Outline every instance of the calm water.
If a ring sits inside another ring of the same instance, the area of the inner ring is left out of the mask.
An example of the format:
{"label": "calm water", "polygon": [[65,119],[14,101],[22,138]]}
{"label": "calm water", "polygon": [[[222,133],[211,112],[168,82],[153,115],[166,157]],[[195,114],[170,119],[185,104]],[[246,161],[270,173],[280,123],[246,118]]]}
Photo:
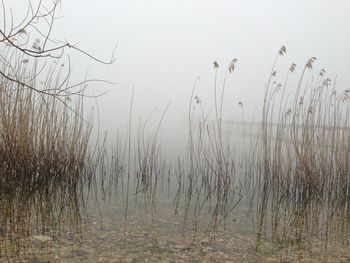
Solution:
{"label": "calm water", "polygon": [[159,186],[157,194],[152,197],[130,191],[127,215],[125,222],[125,188],[123,195],[121,189],[104,194],[97,188],[91,187],[90,192],[73,189],[40,195],[20,193],[1,198],[0,258],[2,262],[350,262],[349,210],[346,206],[314,202],[298,204],[292,204],[287,201],[274,202],[273,197],[269,198],[266,208],[262,209],[261,202],[262,196],[253,189],[242,190],[242,199],[234,198],[229,202],[240,201],[226,217],[219,215],[214,216],[215,199],[202,203],[201,209],[196,208],[196,197],[188,203],[182,192],[176,204],[176,192],[164,184]]}
{"label": "calm water", "polygon": [[[237,148],[244,146],[244,138],[230,137],[235,152],[229,152],[230,156],[237,152],[241,153],[234,157],[237,164],[230,166],[228,182],[218,180],[217,173],[219,169],[206,160],[216,159],[210,151],[195,154],[197,166],[193,168],[192,177],[184,170],[191,166],[185,160],[178,160],[168,166],[157,159],[150,167],[148,161],[153,156],[139,156],[139,161],[144,160],[146,164],[143,168],[131,173],[128,193],[125,160],[118,163],[114,167],[124,166],[123,170],[110,175],[110,162],[97,171],[105,176],[91,178],[78,184],[54,185],[29,190],[20,185],[2,187],[0,202],[0,262],[7,262],[350,262],[350,217],[349,200],[332,195],[320,199],[297,198],[280,189],[276,191],[270,185],[266,190],[259,174],[259,165],[245,162],[244,153]],[[158,168],[151,177],[146,176],[149,168]],[[148,149],[141,149],[144,154]],[[225,184],[230,185],[226,190]],[[248,135],[245,139],[247,145]]]}

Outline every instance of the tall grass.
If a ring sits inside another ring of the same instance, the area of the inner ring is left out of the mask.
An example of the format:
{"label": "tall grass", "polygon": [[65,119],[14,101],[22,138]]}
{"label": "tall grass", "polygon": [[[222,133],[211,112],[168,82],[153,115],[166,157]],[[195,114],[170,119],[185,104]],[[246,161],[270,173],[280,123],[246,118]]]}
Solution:
{"label": "tall grass", "polygon": [[[287,53],[283,45],[278,52],[266,84],[258,140],[251,134],[244,134],[249,130],[244,120],[243,106],[240,102],[243,125],[243,147],[251,147],[243,154],[237,151],[232,142],[232,125],[223,119],[223,106],[225,98],[226,80],[234,70],[237,59],[232,60],[225,71],[223,83],[219,88],[217,77],[219,69],[218,63],[214,62],[214,105],[204,105],[196,94],[199,78],[195,83],[191,92],[188,113],[188,137],[187,154],[176,159],[174,164],[165,162],[161,152],[160,128],[169,105],[165,109],[153,134],[147,138],[146,131],[147,120],[132,140],[132,127],[133,97],[130,106],[128,133],[124,143],[119,141],[110,154],[105,147],[105,140],[92,157],[90,153],[89,142],[92,127],[84,118],[83,99],[71,101],[65,82],[60,81],[62,69],[57,64],[48,69],[47,79],[41,80],[37,78],[37,64],[28,64],[19,59],[15,69],[9,69],[3,64],[3,72],[13,72],[13,81],[0,75],[0,195],[22,199],[15,194],[39,192],[42,197],[59,190],[78,189],[87,180],[89,187],[99,180],[103,199],[120,188],[125,202],[124,229],[127,237],[128,209],[132,198],[141,194],[145,201],[151,201],[153,211],[158,189],[165,184],[167,191],[171,191],[170,182],[177,184],[174,201],[175,215],[183,208],[184,218],[183,233],[190,222],[194,235],[200,230],[201,217],[205,213],[209,214],[209,220],[205,230],[209,234],[230,215],[242,198],[242,182],[249,200],[256,199],[258,203],[258,238],[266,228],[266,218],[269,204],[272,209],[272,226],[280,225],[280,218],[286,214],[286,203],[321,202],[344,207],[344,214],[349,213],[350,189],[350,133],[349,112],[350,90],[338,93],[335,82],[326,77],[323,68],[317,76],[311,73],[316,59],[311,57],[302,69],[296,87],[290,90],[295,93],[288,97],[291,74],[297,70],[294,63],[287,69],[285,77],[280,78],[276,69],[278,60]],[[16,82],[18,76],[27,77]],[[20,83],[28,83],[29,88]]]}
{"label": "tall grass", "polygon": [[[294,86],[290,85],[290,74],[296,71],[296,64],[292,63],[287,70],[287,74],[282,78],[277,74],[276,63],[279,58],[286,54],[286,49],[283,45],[277,55],[267,83],[263,102],[260,137],[257,144],[249,150],[255,153],[246,160],[252,165],[247,170],[249,186],[247,188],[251,187],[252,180],[257,193],[251,197],[257,201],[257,236],[258,242],[266,231],[268,214],[271,214],[271,223],[273,230],[283,222],[288,222],[294,213],[305,213],[310,207],[310,203],[317,207],[326,206],[331,210],[336,208],[342,210],[344,215],[349,213],[350,191],[350,163],[349,90],[339,92],[336,87],[336,81],[326,76],[326,71],[322,68],[318,74],[313,73],[316,58],[312,57],[306,61]],[[290,222],[291,225],[286,226],[287,232],[294,222]],[[284,96],[288,90],[289,96]],[[253,178],[259,178],[255,182]]]}
{"label": "tall grass", "polygon": [[[177,161],[177,174],[179,187],[184,187],[185,191],[185,206],[184,225],[185,227],[188,215],[192,214],[192,222],[194,233],[198,231],[198,223],[201,215],[207,208],[212,217],[207,227],[207,234],[216,229],[217,225],[225,219],[230,214],[241,198],[241,191],[240,184],[236,182],[236,163],[235,154],[232,147],[231,136],[232,131],[230,126],[225,126],[222,117],[222,111],[224,100],[224,93],[226,86],[226,81],[228,74],[233,72],[237,59],[233,59],[226,70],[222,85],[220,91],[218,85],[217,74],[219,66],[217,62],[214,62],[215,77],[214,80],[214,118],[211,113],[210,105],[203,105],[199,97],[194,95],[199,79],[197,78],[192,90],[190,100],[188,113],[189,131],[188,154],[185,162]],[[180,168],[181,164],[186,162],[186,167]],[[185,178],[184,181],[179,181],[180,177]]]}
{"label": "tall grass", "polygon": [[[281,191],[294,199],[317,198],[343,198],[344,201],[349,202],[350,179],[349,174],[350,157],[349,100],[349,90],[338,92],[334,81],[324,75],[326,70],[322,69],[318,75],[307,73],[312,70],[316,58],[312,57],[306,63],[301,72],[297,85],[289,99],[284,96],[285,91],[288,87],[288,75],[295,70],[295,63],[291,64],[283,84],[279,84],[273,80],[276,76],[274,67],[267,85],[264,101],[262,123],[262,142],[265,179],[269,182],[276,192]],[[278,93],[282,86],[282,94]],[[285,54],[285,50],[278,53]]]}
{"label": "tall grass", "polygon": [[[20,81],[28,83],[40,92],[25,87],[19,83],[0,76],[0,179],[2,183],[1,191],[15,191],[19,185],[28,187],[34,191],[39,188],[45,186],[48,190],[59,182],[65,182],[69,184],[77,183],[82,177],[87,168],[86,164],[89,157],[88,144],[92,127],[83,118],[83,104],[79,97],[73,102],[65,92],[65,87],[60,80],[60,70],[57,65],[51,67],[45,80],[37,80],[37,65],[28,66],[19,60],[14,79],[18,76],[27,76]],[[62,95],[54,96],[49,95],[49,91],[62,89]],[[9,70],[3,64],[1,71]]]}

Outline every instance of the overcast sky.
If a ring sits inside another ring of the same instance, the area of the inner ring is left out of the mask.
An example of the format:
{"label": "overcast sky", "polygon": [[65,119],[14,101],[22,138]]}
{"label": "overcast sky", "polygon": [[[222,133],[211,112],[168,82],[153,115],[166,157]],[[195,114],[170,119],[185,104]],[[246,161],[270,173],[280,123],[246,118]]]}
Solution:
{"label": "overcast sky", "polygon": [[[338,90],[350,89],[350,1],[346,0],[297,0],[293,1],[275,0],[211,0],[178,0],[174,1],[162,0],[137,1],[133,0],[73,0],[63,0],[61,10],[63,17],[55,24],[54,31],[57,38],[64,38],[73,43],[79,41],[79,46],[100,58],[109,58],[116,42],[118,43],[116,62],[110,66],[99,65],[81,56],[72,56],[78,80],[82,70],[88,70],[91,77],[98,77],[119,83],[112,86],[104,85],[92,86],[91,91],[96,92],[108,90],[108,94],[98,100],[103,125],[116,125],[124,122],[129,108],[132,87],[135,86],[134,113],[135,119],[145,119],[154,109],[159,108],[154,118],[159,119],[162,110],[171,100],[171,105],[164,124],[175,123],[185,120],[192,86],[197,76],[201,77],[195,93],[199,96],[208,110],[213,104],[213,85],[214,79],[213,60],[220,64],[218,82],[222,81],[225,70],[231,59],[238,58],[235,74],[230,75],[226,86],[224,110],[226,119],[240,119],[239,101],[243,102],[247,117],[251,116],[261,104],[265,84],[278,49],[282,45],[287,46],[287,56],[281,58],[277,70],[282,80],[291,62],[297,63],[296,79],[308,57],[316,56],[315,73],[325,67],[328,76],[333,79],[337,75]],[[16,4],[26,2],[22,0],[15,0]]]}

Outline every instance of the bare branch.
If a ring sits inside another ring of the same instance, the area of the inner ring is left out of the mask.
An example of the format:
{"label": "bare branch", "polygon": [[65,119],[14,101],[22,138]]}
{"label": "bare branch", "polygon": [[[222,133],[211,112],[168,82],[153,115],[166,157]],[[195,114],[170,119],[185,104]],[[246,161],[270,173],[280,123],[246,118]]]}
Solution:
{"label": "bare branch", "polygon": [[[12,8],[6,8],[4,0],[1,0],[0,5],[2,9],[0,11],[3,15],[2,27],[0,25],[0,81],[11,87],[11,83],[23,88],[31,90],[39,94],[42,99],[46,101],[45,96],[53,97],[66,106],[71,109],[64,100],[70,96],[97,97],[103,95],[105,92],[92,96],[86,95],[85,91],[89,83],[94,82],[100,82],[110,84],[116,84],[114,83],[100,79],[87,79],[73,84],[69,84],[69,80],[72,72],[68,50],[72,50],[85,56],[99,63],[108,65],[115,62],[116,43],[109,60],[103,60],[82,49],[76,44],[72,44],[65,40],[57,40],[52,37],[53,29],[55,21],[61,17],[57,15],[57,8],[60,6],[61,0],[54,0],[48,7],[44,5],[45,0],[39,0],[34,6],[32,1],[28,0],[28,5],[25,15],[18,22],[14,22],[12,12]],[[68,68],[62,69],[58,68],[58,65],[63,58],[68,59]],[[38,81],[43,74],[47,74],[44,82],[40,81],[43,85],[42,87]],[[37,37],[32,45],[30,43],[37,35]],[[59,76],[64,72],[66,72],[63,78]],[[53,65],[46,70],[49,64]]]}

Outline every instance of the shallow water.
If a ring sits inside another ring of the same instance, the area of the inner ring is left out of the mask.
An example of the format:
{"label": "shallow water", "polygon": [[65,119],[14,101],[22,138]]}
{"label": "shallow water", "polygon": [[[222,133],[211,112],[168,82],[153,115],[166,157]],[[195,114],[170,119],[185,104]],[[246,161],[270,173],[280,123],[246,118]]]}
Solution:
{"label": "shallow water", "polygon": [[259,196],[250,200],[245,196],[231,212],[225,217],[213,214],[215,199],[212,205],[206,203],[201,209],[196,211],[195,202],[190,202],[186,209],[186,199],[180,199],[178,207],[174,204],[174,192],[161,191],[151,198],[131,193],[126,217],[125,216],[125,196],[118,192],[105,199],[101,193],[92,192],[82,195],[77,191],[67,192],[60,198],[48,199],[44,196],[23,200],[2,200],[3,211],[1,215],[0,248],[0,258],[2,262],[350,262],[349,212],[346,207],[328,207],[323,203],[306,203],[295,206],[283,201],[277,205],[269,201],[265,210],[259,209]]}
{"label": "shallow water", "polygon": [[[228,151],[228,156],[234,156],[236,151],[241,153],[232,158],[240,165],[233,164],[226,170],[229,177],[221,179],[217,175],[221,170],[214,154],[201,148],[196,154],[197,159],[189,165],[197,164],[192,170],[186,171],[186,161],[177,160],[171,169],[162,163],[161,158],[155,154],[145,155],[151,148],[141,148],[140,158],[142,166],[132,164],[136,172],[131,175],[128,195],[127,172],[123,161],[116,166],[123,171],[110,175],[105,168],[110,168],[110,163],[102,163],[100,172],[106,176],[93,177],[73,185],[53,185],[50,189],[40,188],[35,192],[19,185],[14,191],[1,190],[0,239],[0,262],[7,262],[350,262],[350,211],[347,199],[330,196],[326,198],[302,198],[280,189],[276,191],[270,186],[265,190],[258,164],[253,165],[245,161],[244,151],[237,150],[244,148],[244,137],[228,135],[229,139],[235,151]],[[153,173],[146,169],[159,169]],[[220,181],[226,179],[230,182]]]}

